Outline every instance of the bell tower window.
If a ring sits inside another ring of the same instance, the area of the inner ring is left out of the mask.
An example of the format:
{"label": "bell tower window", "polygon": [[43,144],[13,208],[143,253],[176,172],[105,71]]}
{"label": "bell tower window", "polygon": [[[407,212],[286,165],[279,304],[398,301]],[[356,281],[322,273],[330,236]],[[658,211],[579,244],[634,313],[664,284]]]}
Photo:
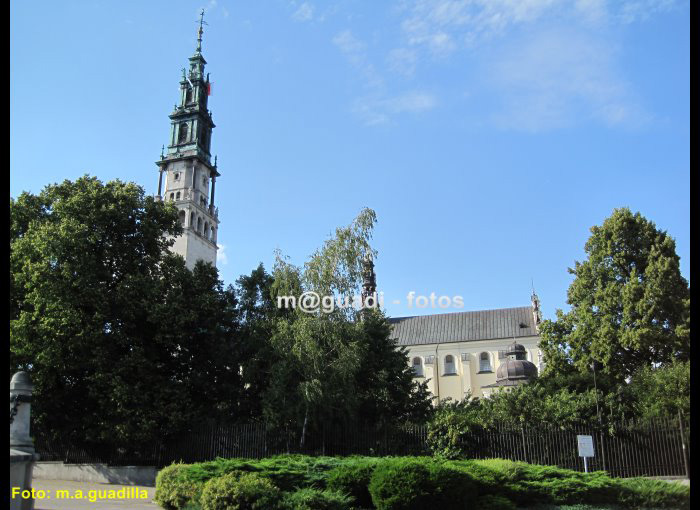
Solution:
{"label": "bell tower window", "polygon": [[184,143],[187,141],[188,133],[188,127],[186,123],[181,123],[183,124],[180,124],[179,132],[178,143]]}

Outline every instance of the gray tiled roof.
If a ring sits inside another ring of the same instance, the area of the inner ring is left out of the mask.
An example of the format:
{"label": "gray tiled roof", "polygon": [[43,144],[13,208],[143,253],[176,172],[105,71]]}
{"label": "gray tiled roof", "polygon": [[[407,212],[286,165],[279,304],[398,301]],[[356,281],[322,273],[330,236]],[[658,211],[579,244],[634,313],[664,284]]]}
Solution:
{"label": "gray tiled roof", "polygon": [[474,311],[407,317],[389,318],[393,326],[392,338],[397,339],[399,345],[414,345],[514,338],[532,336],[537,336],[534,321],[533,312],[530,306],[480,311]]}

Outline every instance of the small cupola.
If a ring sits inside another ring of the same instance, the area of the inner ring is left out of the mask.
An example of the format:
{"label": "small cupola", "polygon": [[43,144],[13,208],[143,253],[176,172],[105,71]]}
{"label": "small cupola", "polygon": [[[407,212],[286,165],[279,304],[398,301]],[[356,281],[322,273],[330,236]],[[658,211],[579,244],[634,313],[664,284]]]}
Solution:
{"label": "small cupola", "polygon": [[504,362],[499,365],[496,375],[497,385],[515,385],[527,382],[537,376],[537,367],[531,362],[527,360],[527,354],[525,348],[520,344],[513,342],[505,353],[507,358]]}

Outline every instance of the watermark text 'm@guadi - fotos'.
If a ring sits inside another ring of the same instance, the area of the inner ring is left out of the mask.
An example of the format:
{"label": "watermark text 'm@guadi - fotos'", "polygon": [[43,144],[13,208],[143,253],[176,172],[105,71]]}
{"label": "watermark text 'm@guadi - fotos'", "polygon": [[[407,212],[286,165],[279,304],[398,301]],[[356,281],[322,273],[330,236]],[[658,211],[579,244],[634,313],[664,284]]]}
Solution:
{"label": "watermark text 'm@guadi - fotos'", "polygon": [[438,295],[432,291],[429,295],[419,294],[414,291],[408,292],[404,300],[400,299],[386,300],[383,292],[377,292],[367,295],[340,296],[330,295],[322,295],[313,291],[307,291],[298,296],[277,296],[277,307],[281,309],[298,309],[306,313],[330,313],[337,309],[344,309],[353,308],[357,310],[383,308],[386,302],[396,305],[404,304],[409,308],[430,309],[463,309],[465,300],[459,295],[454,296]]}

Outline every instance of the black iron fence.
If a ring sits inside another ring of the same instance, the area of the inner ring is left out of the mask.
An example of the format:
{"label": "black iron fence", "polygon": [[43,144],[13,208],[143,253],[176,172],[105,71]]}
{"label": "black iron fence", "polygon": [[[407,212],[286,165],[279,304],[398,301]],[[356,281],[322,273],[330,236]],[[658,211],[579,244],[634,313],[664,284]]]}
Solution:
{"label": "black iron fence", "polygon": [[[187,434],[164,441],[156,441],[144,448],[127,450],[114,447],[78,445],[57,440],[47,440],[40,433],[35,436],[35,446],[42,460],[63,461],[67,463],[103,463],[113,465],[153,465],[161,467],[175,461],[200,462],[222,457],[261,458],[284,453],[298,453],[312,455],[430,455],[427,426],[410,426],[381,430],[360,427],[350,428],[328,427],[306,437],[302,444],[298,431],[270,431],[261,423],[230,425],[209,425],[198,427]],[[584,471],[583,459],[578,456],[577,435],[589,435],[593,437],[595,456],[587,460],[589,471],[603,470],[614,476],[689,476],[689,423],[662,419],[648,422],[627,422],[602,432],[595,426],[582,426],[565,430],[552,426],[504,426],[472,432],[462,436],[458,445],[465,458],[502,458]]]}
{"label": "black iron fence", "polygon": [[539,425],[535,427],[502,426],[473,432],[462,437],[459,445],[463,458],[501,458],[528,462],[533,464],[552,465],[584,472],[584,459],[579,457],[577,435],[587,435],[592,437],[595,456],[587,459],[587,467],[589,471],[603,470],[616,477],[651,476],[668,476],[689,477],[689,423],[660,419],[652,421],[639,422],[631,421],[618,424],[611,430],[602,431],[597,426],[582,426],[563,429],[553,426]]}

